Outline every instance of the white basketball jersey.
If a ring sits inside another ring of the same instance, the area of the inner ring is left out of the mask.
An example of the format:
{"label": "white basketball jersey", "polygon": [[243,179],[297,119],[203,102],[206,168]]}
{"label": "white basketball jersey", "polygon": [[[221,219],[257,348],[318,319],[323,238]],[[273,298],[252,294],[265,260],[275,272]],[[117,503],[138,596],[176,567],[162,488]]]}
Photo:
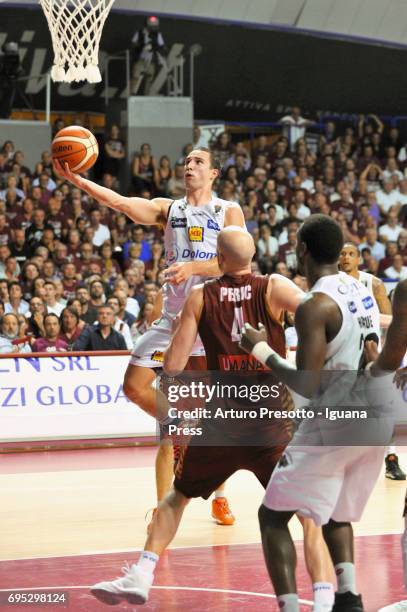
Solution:
{"label": "white basketball jersey", "polygon": [[367,288],[369,292],[373,295],[373,280],[374,276],[371,274],[363,271],[359,271],[359,275],[358,280]]}
{"label": "white basketball jersey", "polygon": [[373,333],[378,341],[380,337],[380,314],[372,293],[360,281],[342,272],[320,278],[311,289],[310,293],[325,293],[336,302],[342,313],[342,325],[337,335],[327,346],[327,354],[323,370],[339,370],[358,371],[364,349],[364,340]]}
{"label": "white basketball jersey", "polygon": [[[206,261],[216,257],[217,239],[219,232],[224,226],[226,209],[233,207],[239,207],[238,203],[226,201],[214,196],[210,203],[202,206],[192,206],[184,199],[174,201],[170,208],[164,236],[166,266],[177,262]],[[173,317],[180,311],[191,288],[207,279],[200,276],[194,275],[178,286],[166,282],[163,287],[164,300],[163,305],[163,313]]]}

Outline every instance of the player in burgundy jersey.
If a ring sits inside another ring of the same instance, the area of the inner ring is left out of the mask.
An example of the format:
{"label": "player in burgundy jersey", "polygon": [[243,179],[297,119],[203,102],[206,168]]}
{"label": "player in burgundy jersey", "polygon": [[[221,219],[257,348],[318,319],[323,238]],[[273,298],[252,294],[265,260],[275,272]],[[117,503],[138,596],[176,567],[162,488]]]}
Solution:
{"label": "player in burgundy jersey", "polygon": [[[269,342],[282,357],[286,354],[284,333],[281,321],[285,310],[294,312],[305,294],[287,278],[274,274],[269,277],[257,276],[251,273],[251,261],[255,251],[253,239],[244,229],[232,225],[219,233],[217,251],[218,261],[224,276],[193,288],[183,308],[179,325],[175,332],[164,358],[164,369],[167,374],[177,374],[185,368],[193,344],[199,331],[205,348],[208,366],[205,381],[215,382],[230,374],[227,382],[245,381],[246,389],[253,389],[252,381],[270,383],[270,372],[266,373],[262,365],[239,348],[240,330],[245,322],[256,324],[261,320],[267,329]],[[125,576],[111,582],[102,582],[93,586],[91,591],[99,600],[112,605],[124,600],[134,604],[146,603],[154,575],[154,570],[159,557],[174,538],[185,507],[193,497],[208,498],[217,487],[239,469],[246,469],[253,472],[265,488],[292,432],[292,421],[286,418],[250,419],[221,419],[217,422],[203,418],[199,423],[203,431],[203,445],[190,438],[190,443],[183,450],[177,465],[173,487],[160,504],[143,552],[138,562],[126,570]],[[306,560],[314,585],[333,591],[329,581],[331,568],[321,531],[307,519],[304,523]],[[284,389],[274,407],[281,409],[293,407],[288,394]],[[234,398],[225,405],[238,411],[248,406],[248,401]],[[171,424],[171,414],[167,424],[178,429],[188,429]],[[315,610],[319,612],[324,608],[315,606]],[[203,376],[195,378],[202,383]],[[196,427],[197,439],[200,428]]]}

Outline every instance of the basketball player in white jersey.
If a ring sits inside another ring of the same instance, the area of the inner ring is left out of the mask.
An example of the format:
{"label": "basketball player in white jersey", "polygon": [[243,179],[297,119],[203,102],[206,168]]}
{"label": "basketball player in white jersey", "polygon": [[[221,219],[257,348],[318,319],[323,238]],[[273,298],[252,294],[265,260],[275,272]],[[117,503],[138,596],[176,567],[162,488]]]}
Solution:
{"label": "basketball player in white jersey", "polygon": [[[323,531],[337,575],[338,586],[333,612],[363,612],[363,604],[355,584],[352,521],[358,521],[379,475],[385,451],[385,446],[339,446],[345,439],[335,440],[336,425],[330,426],[331,421],[319,420],[310,422],[303,421],[271,478],[259,514],[264,552],[269,573],[281,608],[286,612],[300,612],[295,577],[295,550],[288,528],[288,522],[294,513],[313,518],[317,525],[323,525]],[[258,331],[247,325],[243,331],[241,345],[256,358],[268,366],[281,381],[305,397],[311,397],[324,386],[323,370],[334,371],[340,383],[350,374],[356,379],[356,373],[362,363],[365,339],[373,338],[378,342],[380,330],[378,307],[364,285],[338,270],[338,260],[343,244],[342,230],[333,219],[324,215],[311,215],[299,228],[297,242],[297,258],[311,288],[305,299],[296,311],[295,323],[298,334],[296,368],[277,355],[266,342],[263,328]],[[328,446],[319,445],[309,446],[304,440],[308,431],[319,434],[322,445],[329,438]],[[391,437],[392,423],[382,433],[383,444]],[[356,423],[350,421],[345,430],[351,433]],[[363,432],[369,425],[366,421],[360,424]],[[343,395],[342,401],[347,401],[349,387]],[[322,395],[324,400],[331,387],[327,387]]]}
{"label": "basketball player in white jersey", "polygon": [[[371,274],[358,269],[361,262],[361,258],[359,250],[357,246],[351,242],[345,242],[339,258],[339,269],[355,278],[365,285],[375,298],[380,314],[380,322],[382,328],[387,328],[391,321],[392,308],[383,281]],[[386,469],[385,473],[387,478],[395,480],[406,480],[406,475],[400,467],[398,458],[396,451],[395,446],[391,444],[386,451],[385,464]]]}
{"label": "basketball player in white jersey", "polygon": [[[186,197],[176,201],[165,198],[146,199],[137,197],[126,197],[71,172],[66,163],[64,167],[55,159],[54,166],[57,173],[96,200],[114,210],[125,214],[135,223],[143,225],[160,225],[165,231],[166,281],[163,290],[163,308],[161,318],[137,341],[125,375],[123,389],[127,397],[149,414],[160,420],[166,417],[167,404],[164,396],[153,387],[157,369],[162,368],[163,354],[170,342],[174,322],[191,288],[206,278],[220,276],[216,255],[217,235],[222,228],[230,225],[245,226],[244,216],[239,204],[222,200],[213,195],[212,186],[220,172],[220,162],[207,148],[196,148],[185,159],[185,178]],[[171,484],[168,467],[171,462],[172,447],[161,445],[157,459],[162,471],[156,475],[159,486],[164,494]],[[224,497],[219,498],[221,515],[220,519],[230,524],[234,520]],[[199,338],[190,353],[192,357],[204,357],[204,351]],[[216,499],[211,507],[214,512]]]}

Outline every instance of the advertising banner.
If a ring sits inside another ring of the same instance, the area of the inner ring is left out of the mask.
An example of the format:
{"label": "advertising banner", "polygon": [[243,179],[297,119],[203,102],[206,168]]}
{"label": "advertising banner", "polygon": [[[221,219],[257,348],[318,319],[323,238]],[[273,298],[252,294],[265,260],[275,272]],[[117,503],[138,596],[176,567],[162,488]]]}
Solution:
{"label": "advertising banner", "polygon": [[128,360],[128,355],[108,356],[64,356],[55,357],[4,358],[0,360],[0,442],[52,439],[72,439],[102,437],[121,437],[154,436],[156,432],[156,421],[127,399],[123,392],[122,383]]}

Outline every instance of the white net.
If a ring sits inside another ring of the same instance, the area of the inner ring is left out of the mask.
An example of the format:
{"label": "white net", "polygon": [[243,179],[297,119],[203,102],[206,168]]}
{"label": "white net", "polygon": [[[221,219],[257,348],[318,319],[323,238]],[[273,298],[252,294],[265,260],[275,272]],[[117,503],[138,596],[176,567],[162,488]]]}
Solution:
{"label": "white net", "polygon": [[39,0],[47,19],[52,39],[54,55],[54,64],[51,71],[51,77],[53,81],[60,81],[69,82],[86,80],[90,82],[101,82],[101,75],[98,66],[98,52],[103,26],[114,0]]}

